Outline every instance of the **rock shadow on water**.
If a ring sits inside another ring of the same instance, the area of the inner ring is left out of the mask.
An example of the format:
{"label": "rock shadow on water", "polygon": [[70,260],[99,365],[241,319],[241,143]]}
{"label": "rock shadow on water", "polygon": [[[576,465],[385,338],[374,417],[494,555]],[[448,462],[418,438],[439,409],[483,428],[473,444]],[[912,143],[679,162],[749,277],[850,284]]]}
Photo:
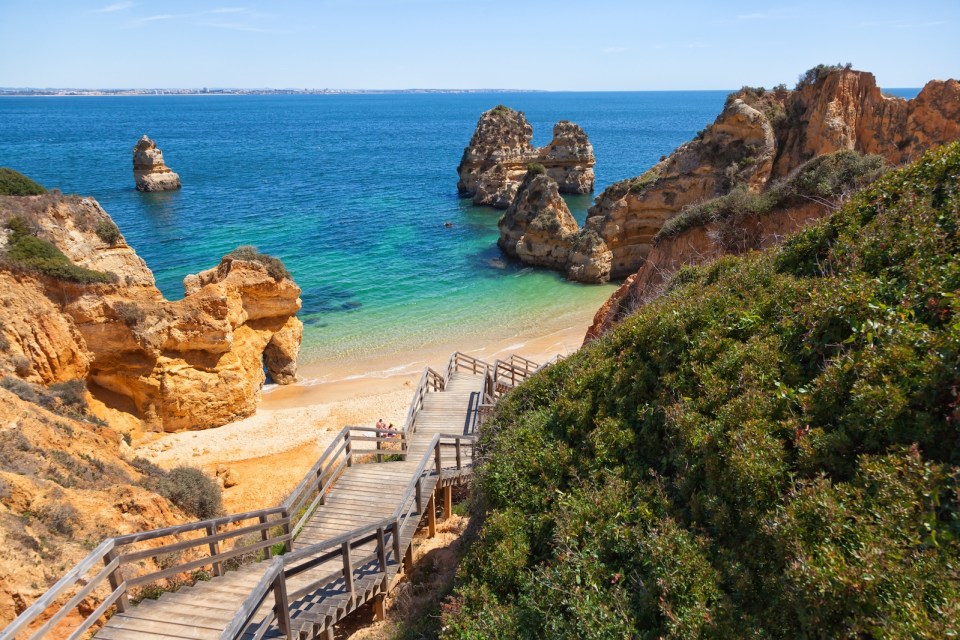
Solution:
{"label": "rock shadow on water", "polygon": [[300,318],[305,324],[314,327],[320,327],[327,326],[324,315],[334,313],[353,312],[359,310],[364,304],[355,298],[354,292],[347,290],[343,290],[331,285],[319,285],[314,287],[304,288],[301,293],[302,307]]}

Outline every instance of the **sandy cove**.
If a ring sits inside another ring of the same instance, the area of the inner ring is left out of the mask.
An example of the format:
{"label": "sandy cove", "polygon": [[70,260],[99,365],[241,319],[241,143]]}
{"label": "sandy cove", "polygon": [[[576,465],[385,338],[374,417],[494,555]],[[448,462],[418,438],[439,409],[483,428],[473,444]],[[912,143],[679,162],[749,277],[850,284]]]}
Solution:
{"label": "sandy cove", "polygon": [[545,324],[542,334],[497,339],[483,345],[478,337],[471,346],[437,345],[428,351],[392,354],[387,357],[370,357],[336,365],[336,376],[331,376],[323,363],[304,365],[299,373],[300,382],[285,387],[271,386],[266,389],[257,413],[249,418],[212,429],[164,434],[151,434],[134,443],[137,454],[165,468],[185,464],[198,467],[213,475],[219,466],[231,469],[239,482],[223,492],[225,507],[231,513],[277,504],[292,490],[341,428],[347,425],[374,425],[379,418],[399,426],[404,424],[413,392],[425,365],[444,372],[450,354],[457,350],[487,361],[515,353],[538,362],[575,351],[581,344],[594,310],[586,309],[565,321],[568,326],[557,328]]}

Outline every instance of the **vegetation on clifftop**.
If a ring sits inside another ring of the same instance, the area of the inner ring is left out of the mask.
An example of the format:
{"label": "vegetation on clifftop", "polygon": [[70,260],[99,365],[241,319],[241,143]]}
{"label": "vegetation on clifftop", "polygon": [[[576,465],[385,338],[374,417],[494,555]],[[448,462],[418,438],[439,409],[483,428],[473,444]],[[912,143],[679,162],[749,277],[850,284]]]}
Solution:
{"label": "vegetation on clifftop", "polygon": [[0,167],[0,195],[21,196],[41,195],[47,192],[45,188],[31,179],[12,169],[4,167]]}
{"label": "vegetation on clifftop", "polygon": [[13,217],[8,221],[7,228],[9,230],[8,245],[3,259],[9,266],[53,278],[84,284],[116,282],[116,275],[88,269],[74,264],[64,253],[53,244],[34,235],[28,223],[22,217]]}
{"label": "vegetation on clifftop", "polygon": [[960,181],[960,142],[930,153],[909,168],[890,173],[853,197],[838,213],[774,249],[680,270],[666,295],[638,311],[610,335],[539,374],[503,399],[483,432],[482,451],[487,458],[475,484],[485,522],[462,567],[456,601],[443,619],[447,638],[954,638],[960,618]]}
{"label": "vegetation on clifftop", "polygon": [[724,195],[692,206],[667,221],[654,238],[654,242],[677,236],[692,227],[711,224],[734,229],[742,228],[750,217],[762,216],[775,210],[809,201],[821,202],[829,207],[837,200],[876,180],[884,170],[884,158],[874,155],[863,155],[853,150],[843,150],[810,159],[786,177],[775,181],[760,193],[753,192],[741,185]]}
{"label": "vegetation on clifftop", "polygon": [[291,275],[283,263],[280,259],[270,255],[261,253],[253,246],[246,245],[238,247],[223,257],[233,259],[256,262],[264,266],[272,278],[278,282],[284,279],[291,279]]}

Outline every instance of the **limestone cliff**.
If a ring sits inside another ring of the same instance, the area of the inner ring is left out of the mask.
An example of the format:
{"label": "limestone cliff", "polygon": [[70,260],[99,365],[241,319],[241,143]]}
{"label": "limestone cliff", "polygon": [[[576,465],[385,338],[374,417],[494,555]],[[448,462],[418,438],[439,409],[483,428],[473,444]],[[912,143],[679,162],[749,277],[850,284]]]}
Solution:
{"label": "limestone cliff", "polygon": [[762,193],[773,179],[787,176],[806,161],[841,149],[881,155],[891,165],[903,163],[930,147],[960,138],[960,83],[954,80],[929,82],[915,99],[909,100],[883,95],[872,74],[843,68],[822,68],[811,74],[792,91],[781,88],[774,91],[746,88],[730,96],[714,123],[641,176],[612,185],[597,197],[564,268],[569,279],[595,283],[628,276],[642,267],[653,249],[653,239],[666,222],[691,206],[739,188]]}
{"label": "limestone cliff", "polygon": [[176,190],[181,187],[179,175],[175,173],[165,165],[161,151],[149,137],[144,134],[133,148],[133,171],[137,190],[148,192]]}
{"label": "limestone cliff", "polygon": [[[159,495],[137,485],[143,476],[140,470],[122,457],[121,450],[124,444],[112,429],[59,415],[24,400],[0,387],[0,576],[0,627],[4,626],[40,596],[71,566],[86,556],[93,545],[105,537],[168,526],[188,519]],[[96,600],[91,596],[79,606],[91,610],[96,607]]]}
{"label": "limestone cliff", "polygon": [[595,160],[592,147],[584,131],[576,124],[566,121],[559,122],[554,126],[553,138],[549,144],[539,149],[532,145],[533,130],[523,113],[500,105],[482,114],[469,144],[465,149],[458,170],[458,190],[462,196],[472,197],[474,204],[506,209],[512,202],[530,164],[535,163],[542,165],[549,176],[557,182],[560,193],[586,194],[593,190]]}
{"label": "limestone cliff", "polygon": [[563,268],[573,243],[578,226],[559,192],[559,184],[542,170],[536,171],[531,170],[526,175],[513,202],[499,221],[500,235],[498,244],[505,254],[513,258],[518,258],[527,263],[552,268]]}
{"label": "limestone cliff", "polygon": [[[295,313],[300,309],[299,289],[276,260],[249,250],[225,256],[217,267],[185,279],[185,298],[168,302],[157,289],[151,272],[125,241],[106,213],[90,198],[47,196],[0,198],[0,225],[5,230],[13,219],[22,221],[38,239],[58,248],[72,264],[109,277],[87,284],[19,265],[7,255],[0,268],[4,307],[0,308],[0,366],[26,380],[47,383],[77,378],[86,380],[92,392],[108,405],[137,415],[152,429],[167,431],[209,428],[253,414],[265,379],[264,364],[274,381],[283,384],[295,381],[297,356],[303,328]],[[0,235],[6,241],[10,232]]]}

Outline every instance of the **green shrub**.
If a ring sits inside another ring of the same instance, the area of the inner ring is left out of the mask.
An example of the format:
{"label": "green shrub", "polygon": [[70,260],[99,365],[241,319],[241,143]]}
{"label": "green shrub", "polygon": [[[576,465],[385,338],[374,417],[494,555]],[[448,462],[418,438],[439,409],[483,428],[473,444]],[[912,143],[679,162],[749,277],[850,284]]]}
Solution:
{"label": "green shrub", "polygon": [[538,374],[506,395],[481,433],[480,454],[484,459],[474,484],[485,520],[459,574],[455,606],[446,613],[444,637],[745,638],[941,638],[955,635],[960,602],[960,320],[960,143],[952,144],[899,171],[891,172],[852,197],[834,215],[776,248],[682,270],[664,296],[641,308],[609,335]]}
{"label": "green shrub", "polygon": [[120,232],[117,226],[110,220],[104,220],[97,221],[95,228],[95,232],[99,238],[111,246],[115,245],[120,237]]}
{"label": "green shrub", "polygon": [[113,274],[91,270],[75,265],[53,244],[32,234],[27,224],[21,217],[10,218],[7,227],[11,231],[9,244],[6,253],[6,259],[12,266],[54,278],[84,284],[116,282],[117,277]]}
{"label": "green shrub", "polygon": [[0,195],[21,196],[41,195],[46,193],[46,189],[31,179],[10,168],[0,167]]}
{"label": "green shrub", "polygon": [[774,210],[810,201],[821,202],[826,206],[877,179],[884,171],[883,158],[875,155],[863,155],[851,150],[842,150],[811,159],[803,164],[785,178],[774,182],[762,192],[756,193],[743,186],[737,186],[727,194],[687,208],[664,224],[654,238],[654,242],[677,236],[693,227],[714,224],[718,225],[718,241],[732,249],[752,248],[736,235],[743,232],[745,223],[751,217],[762,216]]}
{"label": "green shrub", "polygon": [[795,87],[795,90],[799,90],[806,86],[812,85],[817,83],[835,71],[852,69],[852,63],[848,62],[834,65],[819,64],[801,74]]}
{"label": "green shrub", "polygon": [[143,323],[146,317],[146,313],[138,304],[134,303],[121,301],[113,305],[113,310],[119,320],[129,327],[135,327]]}
{"label": "green shrub", "polygon": [[253,246],[245,245],[237,248],[224,257],[227,258],[257,262],[263,265],[274,280],[279,282],[284,279],[289,279],[292,277],[281,260],[275,257],[261,253]]}
{"label": "green shrub", "polygon": [[527,167],[528,174],[534,176],[543,175],[546,173],[546,169],[543,164],[539,163],[529,163]]}
{"label": "green shrub", "polygon": [[187,513],[201,519],[209,519],[223,514],[221,490],[215,481],[198,469],[186,466],[177,466],[154,481],[151,488]]}

